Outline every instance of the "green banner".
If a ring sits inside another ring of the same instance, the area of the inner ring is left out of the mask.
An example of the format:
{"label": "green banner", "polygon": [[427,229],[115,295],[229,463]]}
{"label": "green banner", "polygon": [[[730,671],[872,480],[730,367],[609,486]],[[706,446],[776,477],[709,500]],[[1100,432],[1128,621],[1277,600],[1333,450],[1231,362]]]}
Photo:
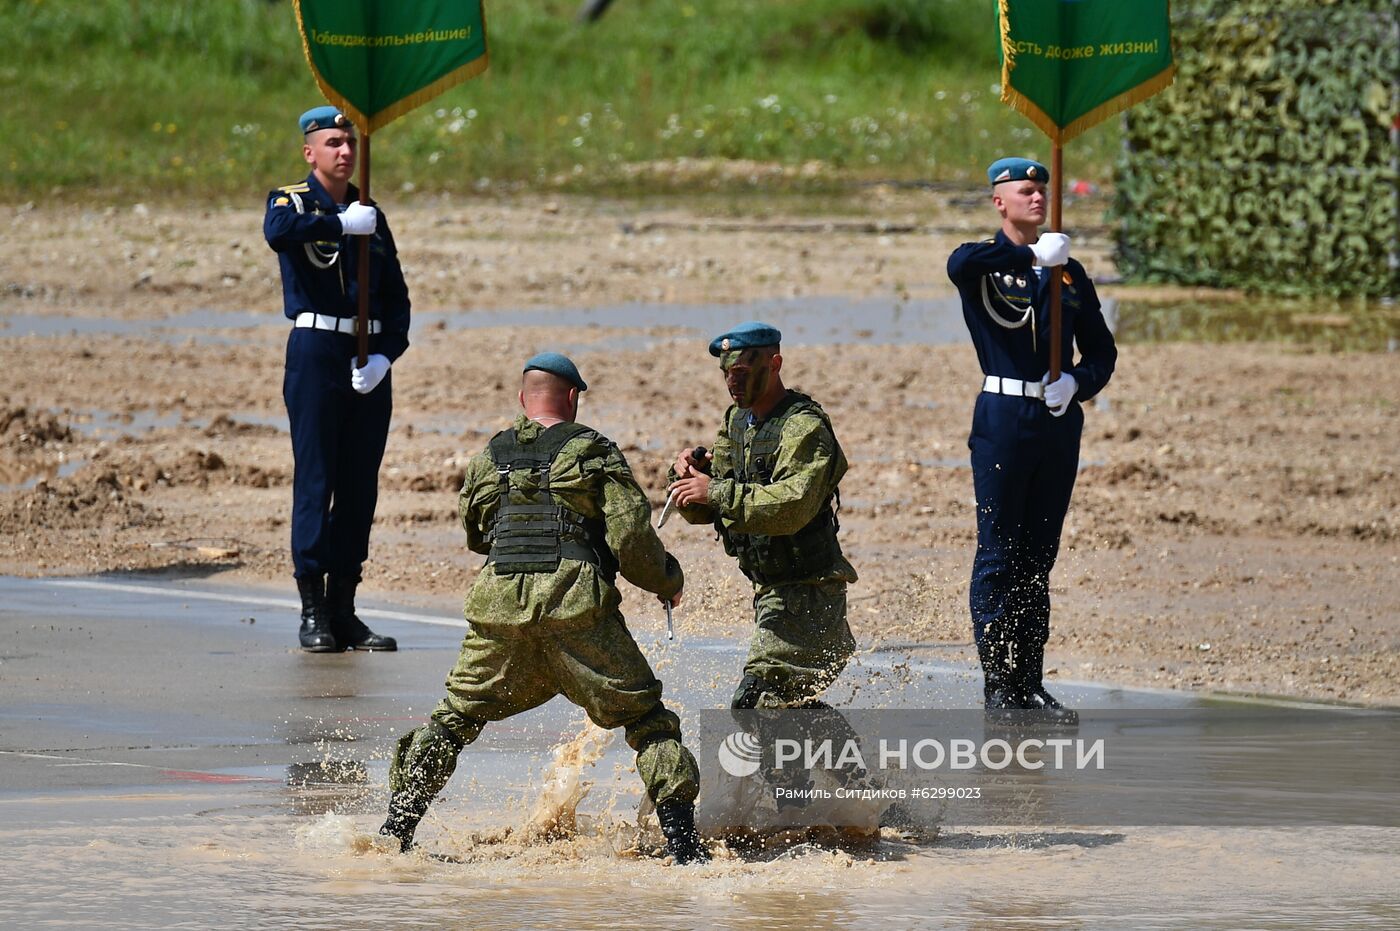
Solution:
{"label": "green banner", "polygon": [[484,71],[488,63],[483,0],[293,0],[306,57],[317,82],[329,101],[340,108],[364,133],[372,132],[451,87]]}
{"label": "green banner", "polygon": [[1110,116],[1146,98],[1170,84],[1175,73],[1170,36],[1169,0],[999,0],[1002,62],[1002,101],[1027,116],[1059,146]]}

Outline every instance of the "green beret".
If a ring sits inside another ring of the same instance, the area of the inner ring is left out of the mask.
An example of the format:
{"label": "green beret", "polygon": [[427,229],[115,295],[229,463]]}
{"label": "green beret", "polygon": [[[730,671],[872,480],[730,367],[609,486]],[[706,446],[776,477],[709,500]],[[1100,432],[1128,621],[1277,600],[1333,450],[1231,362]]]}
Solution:
{"label": "green beret", "polygon": [[709,351],[712,356],[720,357],[723,352],[760,347],[776,346],[780,344],[781,335],[779,330],[768,324],[755,321],[751,321],[740,324],[727,332],[714,338],[709,345]]}
{"label": "green beret", "polygon": [[522,373],[534,370],[542,371],[559,377],[570,383],[580,391],[587,391],[587,386],[573,361],[560,353],[550,352],[544,352],[531,357],[525,364]]}
{"label": "green beret", "polygon": [[995,161],[987,170],[989,181],[994,186],[1003,182],[1028,180],[1048,184],[1051,174],[1044,165],[1029,159],[1014,157],[1008,157]]}
{"label": "green beret", "polygon": [[353,129],[352,123],[335,106],[320,106],[309,110],[302,114],[299,120],[300,127],[304,135],[319,130],[335,128],[344,129]]}

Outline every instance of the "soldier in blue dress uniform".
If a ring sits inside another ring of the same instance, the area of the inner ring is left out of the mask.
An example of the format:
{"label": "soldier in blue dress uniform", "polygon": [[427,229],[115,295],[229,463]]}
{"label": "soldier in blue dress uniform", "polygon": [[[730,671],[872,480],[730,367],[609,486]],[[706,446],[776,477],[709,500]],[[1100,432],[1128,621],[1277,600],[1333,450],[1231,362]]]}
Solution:
{"label": "soldier in blue dress uniform", "polygon": [[[1003,223],[993,239],[961,245],[948,259],[948,274],[961,295],[963,311],[984,376],[975,407],[969,442],[977,508],[978,545],[971,578],[970,603],[975,638],[984,675],[984,700],[988,712],[1034,711],[1055,723],[1074,724],[1078,717],[1047,692],[1042,683],[1044,647],[1049,635],[1049,580],[1077,472],[1083,413],[1081,405],[1103,389],[1113,373],[1117,352],[1092,283],[1080,263],[1070,258],[1068,236],[1038,230],[1046,220],[1048,171],[1040,162],[1008,157],[989,166],[993,203]],[[1048,384],[1050,340],[1049,274],[1062,275],[1061,377]]]}
{"label": "soldier in blue dress uniform", "polygon": [[[354,600],[376,507],[378,472],[385,447],[392,408],[391,365],[408,347],[410,303],[394,240],[384,215],[373,205],[360,205],[358,189],[350,182],[356,166],[356,134],[350,121],[334,107],[322,106],[300,116],[304,158],[313,170],[304,180],[268,193],[263,234],[279,258],[286,318],[292,322],[287,345],[283,393],[289,416],[295,466],[291,534],[293,566],[302,605],[300,643],[307,652],[397,649],[393,638],[372,633],[355,615]],[[358,246],[354,236],[369,236],[369,352],[365,366],[357,368]]]}

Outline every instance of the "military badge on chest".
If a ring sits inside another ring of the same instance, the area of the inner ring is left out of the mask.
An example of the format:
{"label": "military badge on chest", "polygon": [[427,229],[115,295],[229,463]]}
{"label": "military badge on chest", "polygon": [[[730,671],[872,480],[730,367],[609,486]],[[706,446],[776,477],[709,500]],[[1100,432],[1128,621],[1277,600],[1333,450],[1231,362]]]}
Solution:
{"label": "military badge on chest", "polygon": [[[1033,289],[1035,283],[1030,275],[1013,272],[997,272],[983,276],[981,284],[981,295],[984,308],[991,320],[1005,329],[1018,329],[1024,327],[1034,319],[1035,310]],[[1030,327],[1033,347],[1035,343],[1035,326]]]}
{"label": "military badge on chest", "polygon": [[1061,279],[1063,287],[1062,294],[1062,301],[1064,306],[1077,309],[1080,305],[1081,301],[1072,277],[1068,269],[1062,269],[1061,275]]}

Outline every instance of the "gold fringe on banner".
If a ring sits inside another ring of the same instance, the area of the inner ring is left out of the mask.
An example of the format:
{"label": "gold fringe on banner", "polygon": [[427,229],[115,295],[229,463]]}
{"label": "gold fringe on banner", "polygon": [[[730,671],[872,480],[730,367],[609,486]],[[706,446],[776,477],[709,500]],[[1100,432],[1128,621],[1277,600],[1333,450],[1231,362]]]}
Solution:
{"label": "gold fringe on banner", "polygon": [[1014,44],[1012,40],[1009,13],[1009,0],[998,0],[1003,63],[1000,100],[1029,119],[1049,137],[1053,144],[1061,146],[1111,116],[1123,111],[1157,93],[1172,83],[1176,70],[1174,62],[1162,71],[1131,89],[1107,101],[1062,127],[1058,124],[1035,103],[1012,87],[1011,74],[1014,67]]}
{"label": "gold fringe on banner", "polygon": [[482,56],[448,74],[422,89],[397,102],[375,116],[370,125],[370,131],[375,131],[430,100],[454,86],[480,74],[487,69],[489,62],[489,53],[483,52]]}
{"label": "gold fringe on banner", "polygon": [[[489,51],[485,47],[481,56],[404,98],[369,118],[332,87],[318,69],[313,59],[302,17],[300,0],[292,0],[304,54],[316,82],[329,103],[337,107],[366,135],[375,131],[456,85],[485,72],[489,63]],[[487,33],[486,27],[485,2],[482,6],[482,24],[483,42]]]}
{"label": "gold fringe on banner", "polygon": [[1002,51],[1002,100],[1006,102],[1006,95],[1007,89],[1010,85],[1010,75],[1014,64],[1015,50],[1011,35],[1009,11],[1009,0],[999,0],[999,22]]}
{"label": "gold fringe on banner", "polygon": [[1109,117],[1123,111],[1157,93],[1168,86],[1173,82],[1176,69],[1175,62],[1162,71],[1131,89],[1115,97],[1072,121],[1061,130],[1062,143],[1071,140]]}

